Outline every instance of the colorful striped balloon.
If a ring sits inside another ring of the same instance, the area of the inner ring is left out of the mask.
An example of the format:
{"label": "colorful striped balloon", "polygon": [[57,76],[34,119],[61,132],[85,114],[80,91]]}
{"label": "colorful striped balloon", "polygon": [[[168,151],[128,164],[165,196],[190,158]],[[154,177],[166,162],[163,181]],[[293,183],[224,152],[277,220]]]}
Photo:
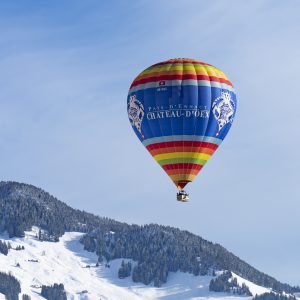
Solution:
{"label": "colorful striped balloon", "polygon": [[128,116],[133,129],[140,140],[154,158],[165,171],[179,189],[183,189],[185,185],[193,180],[216,150],[227,134],[233,121],[236,110],[236,96],[232,84],[222,71],[209,64],[196,60],[179,58],[166,61],[153,65],[139,74],[130,86],[127,102]]}

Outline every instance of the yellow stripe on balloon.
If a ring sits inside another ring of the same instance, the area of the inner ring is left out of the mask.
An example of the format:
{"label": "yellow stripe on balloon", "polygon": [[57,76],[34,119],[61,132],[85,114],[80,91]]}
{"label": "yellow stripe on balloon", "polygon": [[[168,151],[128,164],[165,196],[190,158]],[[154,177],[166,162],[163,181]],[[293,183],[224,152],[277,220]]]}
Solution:
{"label": "yellow stripe on balloon", "polygon": [[147,75],[157,75],[157,73],[160,73],[176,71],[183,71],[183,74],[187,73],[191,73],[199,75],[205,75],[216,76],[221,78],[228,79],[226,75],[220,70],[212,66],[201,65],[191,64],[183,64],[185,65],[178,64],[177,64],[170,65],[163,65],[150,68],[141,73],[136,79],[136,80]]}
{"label": "yellow stripe on balloon", "polygon": [[165,160],[165,159],[182,158],[194,158],[203,160],[207,161],[211,156],[211,155],[203,153],[187,152],[174,152],[172,153],[168,153],[155,155],[154,157],[156,161]]}
{"label": "yellow stripe on balloon", "polygon": [[172,181],[176,182],[181,181],[193,181],[194,179],[197,175],[189,174],[175,174],[177,175],[172,175],[168,176],[172,179]]}

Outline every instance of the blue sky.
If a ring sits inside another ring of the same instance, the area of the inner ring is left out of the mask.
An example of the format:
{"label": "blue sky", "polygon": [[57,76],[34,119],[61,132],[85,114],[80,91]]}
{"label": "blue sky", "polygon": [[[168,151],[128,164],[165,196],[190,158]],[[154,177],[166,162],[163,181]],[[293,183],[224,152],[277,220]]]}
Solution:
{"label": "blue sky", "polygon": [[[43,188],[74,207],[130,223],[159,223],[186,229],[222,245],[252,265],[284,282],[300,285],[300,213],[299,113],[300,109],[298,76],[300,64],[300,24],[299,20],[300,2],[295,0],[279,1],[200,1],[18,1],[2,0],[0,4],[0,172],[1,180],[12,180],[30,183]],[[238,109],[235,121],[225,141],[194,182],[187,187],[192,199],[188,204],[177,203],[173,184],[138,141],[127,120],[126,101],[129,84],[139,72],[153,63],[175,57],[187,57],[206,61],[223,70],[235,85],[238,99]]]}

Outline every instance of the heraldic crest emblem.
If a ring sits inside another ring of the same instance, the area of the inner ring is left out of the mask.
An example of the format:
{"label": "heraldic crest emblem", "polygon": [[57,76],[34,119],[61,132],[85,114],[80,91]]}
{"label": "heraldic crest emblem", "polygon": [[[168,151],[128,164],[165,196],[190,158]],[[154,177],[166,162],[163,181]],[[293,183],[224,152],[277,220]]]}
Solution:
{"label": "heraldic crest emblem", "polygon": [[143,137],[141,130],[141,126],[144,116],[144,107],[142,103],[137,99],[136,100],[136,95],[132,95],[129,100],[127,110],[128,108],[128,114],[131,125],[137,129]]}
{"label": "heraldic crest emblem", "polygon": [[221,92],[221,96],[217,98],[213,101],[212,108],[213,114],[218,123],[218,131],[216,135],[217,136],[218,136],[221,130],[226,124],[234,122],[233,121],[233,120],[235,109],[235,104],[231,97],[230,93],[226,92]]}

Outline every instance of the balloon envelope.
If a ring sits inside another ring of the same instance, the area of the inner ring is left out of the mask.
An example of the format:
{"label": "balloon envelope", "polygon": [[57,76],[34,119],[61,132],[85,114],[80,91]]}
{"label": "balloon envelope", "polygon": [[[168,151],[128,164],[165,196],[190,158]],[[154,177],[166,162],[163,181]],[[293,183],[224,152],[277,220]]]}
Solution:
{"label": "balloon envelope", "polygon": [[185,185],[193,180],[219,146],[227,134],[232,124],[236,110],[236,96],[232,84],[222,71],[207,63],[190,59],[172,59],[151,66],[138,75],[131,85],[128,95],[127,102],[128,116],[133,129],[137,136],[146,148],[175,184],[181,190]]}

